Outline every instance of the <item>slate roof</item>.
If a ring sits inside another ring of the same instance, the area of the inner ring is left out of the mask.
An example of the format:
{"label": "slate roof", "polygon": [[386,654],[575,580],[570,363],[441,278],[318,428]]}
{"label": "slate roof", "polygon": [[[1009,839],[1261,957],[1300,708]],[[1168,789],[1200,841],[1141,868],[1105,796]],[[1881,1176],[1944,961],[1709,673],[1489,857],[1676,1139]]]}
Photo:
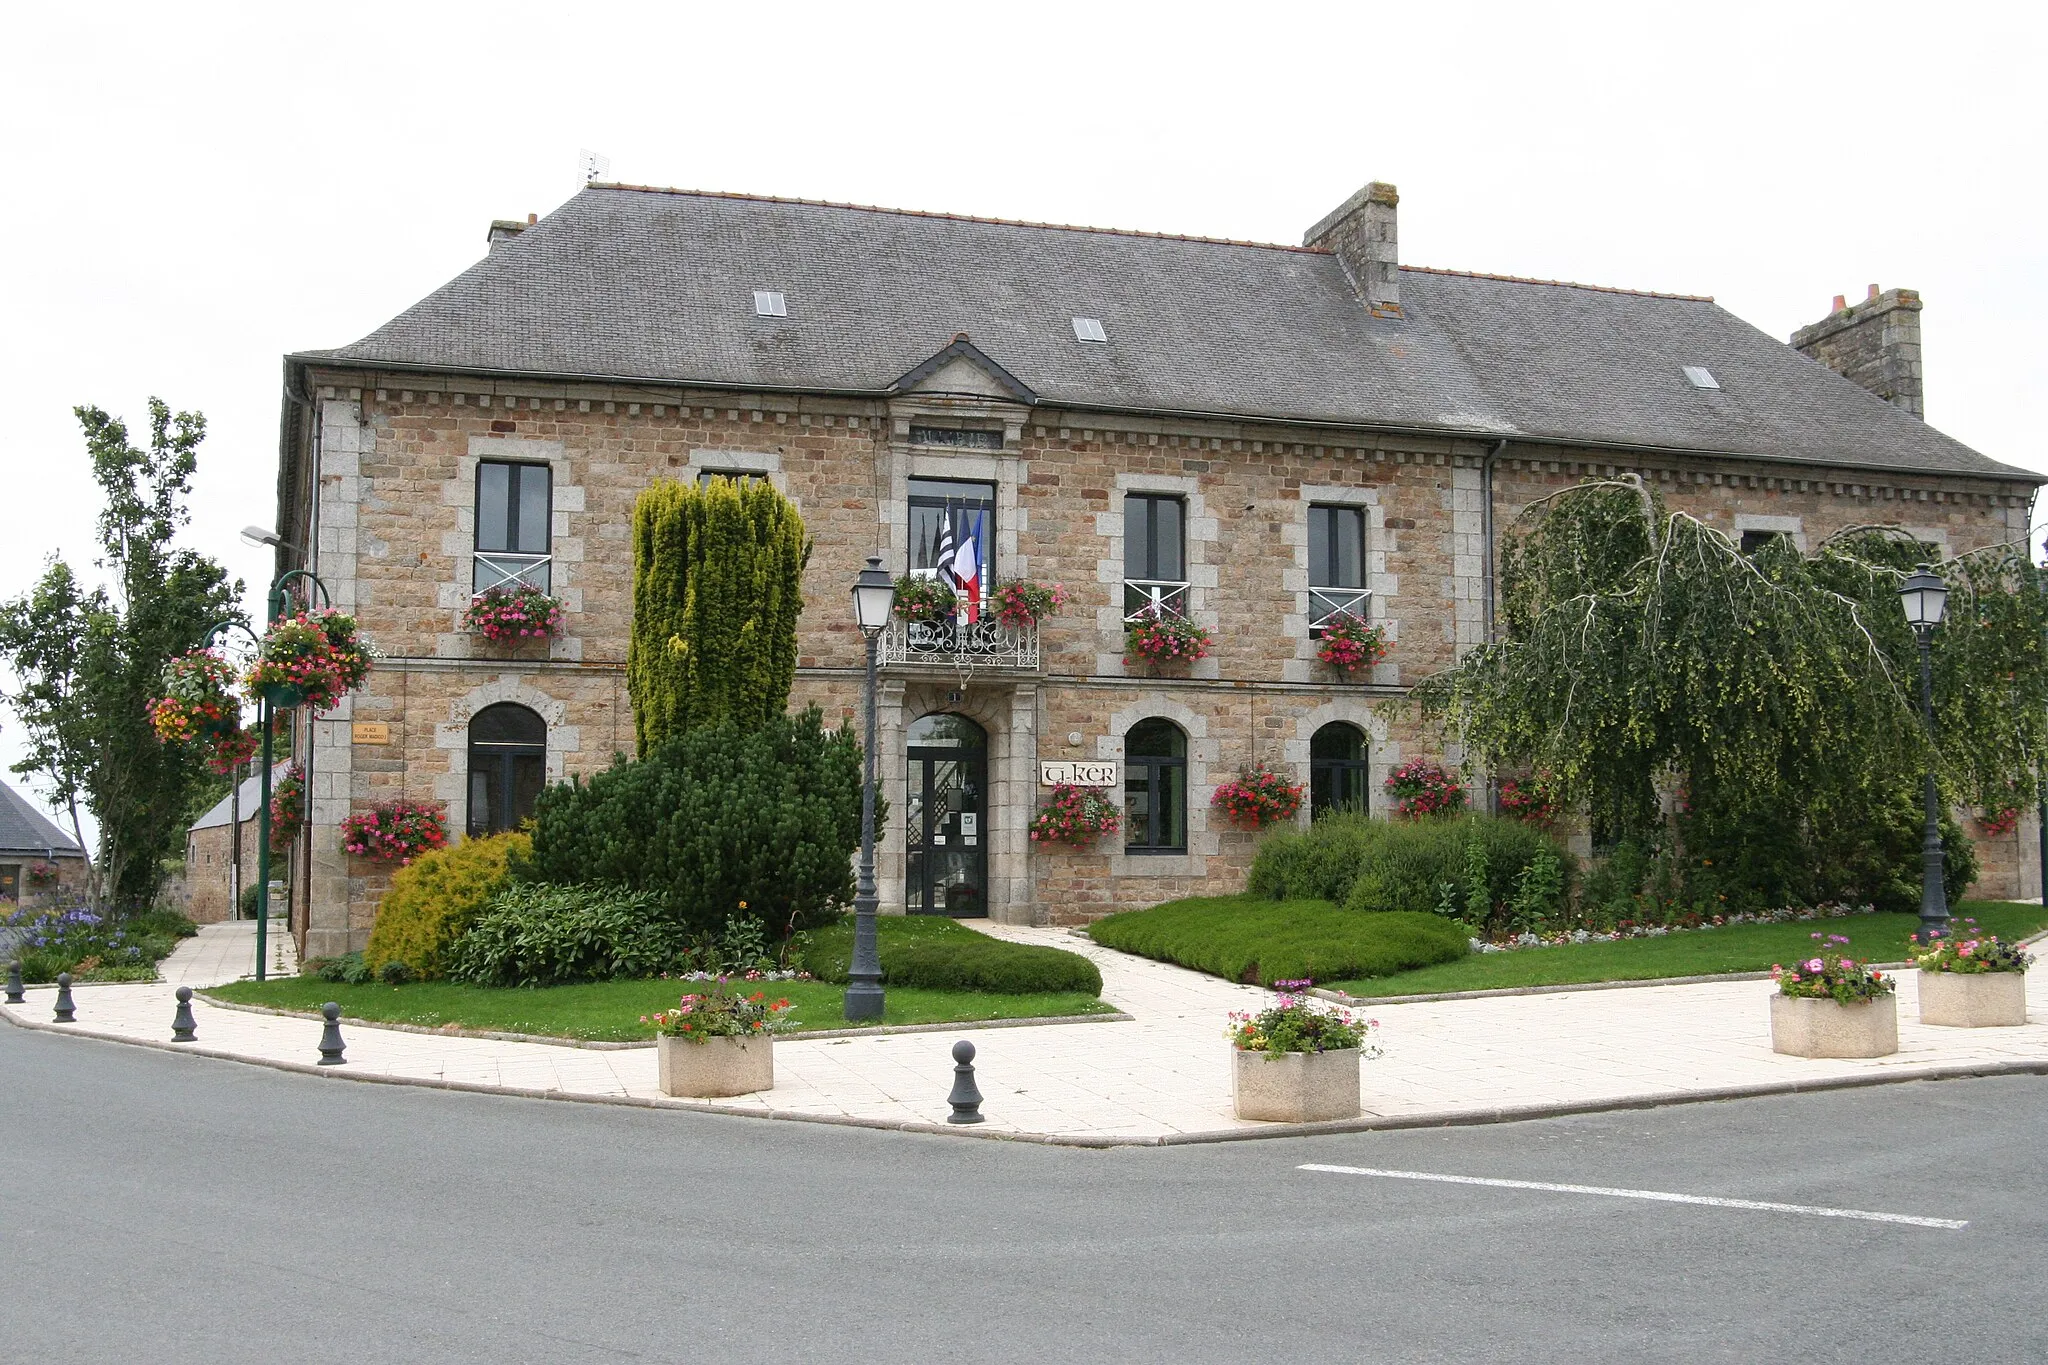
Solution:
{"label": "slate roof", "polygon": [[[257,774],[244,779],[241,784],[240,796],[240,815],[245,823],[255,817],[260,809],[261,795],[261,775]],[[188,828],[192,831],[215,827],[225,827],[230,823],[233,813],[231,804],[232,796],[224,796]],[[281,777],[282,769],[273,769],[274,773]]]}
{"label": "slate roof", "polygon": [[83,857],[83,853],[76,841],[63,831],[5,782],[0,782],[0,854]]}
{"label": "slate roof", "polygon": [[[2042,480],[1973,451],[1705,300],[1404,267],[1400,282],[1404,318],[1373,318],[1354,296],[1335,256],[1320,250],[636,187],[594,185],[359,342],[298,357],[427,370],[624,380],[787,391],[879,394],[962,333],[1045,403],[1083,409],[1244,417],[1746,455],[1814,463]],[[782,291],[787,317],[756,317],[753,290]],[[1073,316],[1101,318],[1107,345],[1076,341]],[[1694,389],[1681,368],[1708,367],[1722,388]]]}

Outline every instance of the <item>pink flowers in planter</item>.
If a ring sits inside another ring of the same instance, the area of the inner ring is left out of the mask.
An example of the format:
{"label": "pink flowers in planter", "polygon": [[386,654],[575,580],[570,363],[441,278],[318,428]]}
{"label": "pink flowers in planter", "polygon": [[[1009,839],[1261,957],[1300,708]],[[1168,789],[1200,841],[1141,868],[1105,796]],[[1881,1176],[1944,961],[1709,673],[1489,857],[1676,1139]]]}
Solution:
{"label": "pink flowers in planter", "polygon": [[395,861],[403,867],[421,854],[446,846],[447,834],[444,808],[437,804],[400,801],[348,816],[341,824],[342,850],[353,855]]}
{"label": "pink flowers in planter", "polygon": [[1526,823],[1547,826],[1553,823],[1559,814],[1559,804],[1554,790],[1545,775],[1539,774],[1532,777],[1502,779],[1499,790],[1499,805],[1502,813]]}
{"label": "pink flowers in planter", "polygon": [[505,641],[532,638],[552,638],[561,631],[564,609],[560,600],[527,583],[521,582],[511,587],[495,586],[473,597],[463,619],[465,627],[493,641]]}
{"label": "pink flowers in planter", "polygon": [[1209,655],[1212,641],[1209,633],[1177,613],[1153,605],[1142,610],[1126,624],[1126,658],[1155,664],[1192,662]]}
{"label": "pink flowers in planter", "polygon": [[370,654],[357,638],[357,623],[352,616],[330,609],[301,612],[274,622],[261,641],[257,659],[244,679],[245,690],[253,699],[269,693],[273,707],[287,707],[304,703],[318,713],[333,709],[347,692],[361,685],[371,670]]}
{"label": "pink flowers in planter", "polygon": [[1292,818],[1300,809],[1304,788],[1263,767],[1240,773],[1239,779],[1219,785],[1212,796],[1212,806],[1225,814],[1232,824],[1242,829],[1255,830],[1272,823]]}
{"label": "pink flowers in planter", "polygon": [[1438,764],[1418,758],[1402,765],[1385,780],[1385,789],[1395,801],[1397,813],[1406,818],[1458,813],[1466,807],[1465,789]]}
{"label": "pink flowers in planter", "polygon": [[1077,848],[1089,846],[1103,835],[1116,833],[1121,828],[1121,813],[1098,789],[1059,782],[1054,785],[1045,804],[1034,818],[1029,828],[1030,838],[1035,842],[1062,843]]}
{"label": "pink flowers in planter", "polygon": [[1041,584],[1026,580],[1004,582],[991,594],[990,605],[1000,623],[1007,628],[1019,629],[1033,625],[1051,615],[1065,603],[1067,596],[1062,584]]}
{"label": "pink flowers in planter", "polygon": [[1383,628],[1371,625],[1357,615],[1345,611],[1332,617],[1323,625],[1317,656],[1320,661],[1349,676],[1378,663],[1387,654],[1388,646]]}

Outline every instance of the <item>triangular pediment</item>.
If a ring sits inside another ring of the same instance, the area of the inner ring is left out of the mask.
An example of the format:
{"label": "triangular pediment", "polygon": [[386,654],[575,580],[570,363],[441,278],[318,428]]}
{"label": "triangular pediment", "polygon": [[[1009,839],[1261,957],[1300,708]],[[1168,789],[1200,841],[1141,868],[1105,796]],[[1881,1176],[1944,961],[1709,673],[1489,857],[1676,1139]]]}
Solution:
{"label": "triangular pediment", "polygon": [[1034,404],[1038,398],[1031,389],[974,345],[965,333],[957,335],[949,345],[898,378],[891,386],[891,392],[962,394]]}

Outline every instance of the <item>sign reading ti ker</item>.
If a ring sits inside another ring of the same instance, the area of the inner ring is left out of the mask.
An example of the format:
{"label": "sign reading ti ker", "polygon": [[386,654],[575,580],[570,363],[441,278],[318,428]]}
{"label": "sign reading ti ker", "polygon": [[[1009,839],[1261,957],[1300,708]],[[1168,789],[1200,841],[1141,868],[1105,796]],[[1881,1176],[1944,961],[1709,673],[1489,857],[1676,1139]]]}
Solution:
{"label": "sign reading ti ker", "polygon": [[1047,761],[1041,763],[1041,786],[1064,784],[1087,787],[1114,787],[1118,782],[1118,765],[1113,761]]}

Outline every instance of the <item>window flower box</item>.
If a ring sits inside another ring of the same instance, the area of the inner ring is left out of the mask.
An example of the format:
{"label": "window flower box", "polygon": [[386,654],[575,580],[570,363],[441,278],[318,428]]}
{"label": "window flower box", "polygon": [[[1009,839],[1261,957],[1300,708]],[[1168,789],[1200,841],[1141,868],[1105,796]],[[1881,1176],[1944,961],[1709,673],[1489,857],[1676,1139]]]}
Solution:
{"label": "window flower box", "polygon": [[2008,1027],[2027,1023],[2026,971],[2033,955],[1992,935],[1978,934],[1975,920],[1966,919],[1953,926],[1949,934],[1914,952],[1918,973],[1920,1020],[1923,1024],[1946,1027]]}
{"label": "window flower box", "polygon": [[1372,667],[1384,658],[1388,650],[1384,629],[1350,612],[1340,612],[1323,623],[1317,651],[1318,659],[1347,678]]}
{"label": "window flower box", "polygon": [[1030,840],[1041,843],[1063,844],[1076,849],[1091,847],[1102,836],[1116,833],[1121,827],[1121,812],[1099,789],[1058,782],[1052,787],[1050,795],[1029,826]]}
{"label": "window flower box", "polygon": [[38,860],[28,863],[23,873],[27,886],[36,889],[45,889],[56,884],[60,875],[60,870],[56,864],[46,860]]}
{"label": "window flower box", "polygon": [[1000,584],[989,597],[989,605],[999,622],[1008,628],[1019,629],[1035,625],[1054,614],[1068,599],[1062,584],[1045,585],[1022,579]]}
{"label": "window flower box", "polygon": [[952,619],[958,607],[958,597],[954,590],[935,575],[907,575],[897,577],[893,610],[900,619],[910,622],[932,624]]}
{"label": "window flower box", "polygon": [[1159,665],[1190,663],[1208,656],[1213,645],[1209,633],[1183,616],[1155,605],[1142,610],[1126,622],[1126,659]]}
{"label": "window flower box", "polygon": [[421,854],[446,846],[447,832],[444,808],[437,804],[400,801],[348,816],[341,824],[341,847],[348,854],[396,862],[403,867]]}
{"label": "window flower box", "polygon": [[560,633],[563,621],[563,606],[560,600],[523,581],[508,585],[495,586],[476,595],[464,613],[463,622],[465,628],[494,642],[514,642],[527,639],[551,639]]}
{"label": "window flower box", "polygon": [[1770,1018],[1773,1050],[1781,1054],[1812,1058],[1872,1058],[1894,1054],[1899,1049],[1895,982],[1846,953],[1849,941],[1845,936],[1816,933],[1813,955],[1789,966],[1772,967],[1780,989],[1771,998]]}

